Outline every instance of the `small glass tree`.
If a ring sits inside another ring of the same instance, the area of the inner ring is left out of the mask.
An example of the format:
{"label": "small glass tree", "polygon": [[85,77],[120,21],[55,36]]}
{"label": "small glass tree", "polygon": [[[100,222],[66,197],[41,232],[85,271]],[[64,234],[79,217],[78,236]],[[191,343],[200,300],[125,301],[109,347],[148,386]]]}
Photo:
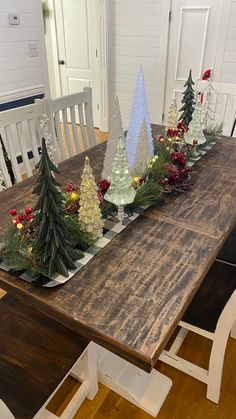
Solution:
{"label": "small glass tree", "polygon": [[147,131],[146,124],[145,120],[143,120],[137,146],[134,163],[134,173],[136,172],[141,175],[144,173],[147,168],[147,165],[150,160],[151,157]]}
{"label": "small glass tree", "polygon": [[124,205],[128,204],[133,202],[136,193],[132,185],[132,178],[130,172],[124,136],[122,134],[119,139],[115,156],[112,164],[111,185],[104,197],[108,201],[114,204],[118,207],[118,217],[120,221],[123,221],[124,215]]}
{"label": "small glass tree", "polygon": [[86,232],[90,233],[94,240],[102,237],[103,231],[103,224],[101,212],[97,192],[97,187],[90,164],[88,156],[85,159],[85,164],[81,178],[82,178],[80,189],[80,198],[79,219],[80,225],[82,229]]}
{"label": "small glass tree", "polygon": [[178,113],[176,99],[173,99],[172,103],[169,109],[168,117],[166,125],[166,131],[171,130],[175,131],[177,130],[178,120]]}
{"label": "small glass tree", "polygon": [[67,228],[64,216],[63,205],[64,198],[60,190],[60,186],[53,175],[53,173],[59,173],[58,169],[49,158],[44,138],[42,144],[42,154],[39,162],[37,166],[39,173],[36,185],[33,192],[39,196],[38,201],[34,209],[38,213],[34,220],[36,225],[35,238],[32,252],[40,258],[47,268],[47,272],[49,276],[56,272],[64,276],[68,276],[68,269],[76,269],[74,261],[82,257],[83,253],[71,247],[68,238]]}
{"label": "small glass tree", "polygon": [[203,132],[202,111],[201,105],[198,105],[193,113],[193,116],[192,120],[189,125],[189,130],[184,136],[184,140],[187,144],[196,145],[200,145],[206,142],[206,139]]}
{"label": "small glass tree", "polygon": [[193,87],[194,83],[192,79],[192,75],[190,70],[188,79],[185,84],[184,87],[186,87],[186,90],[184,91],[183,98],[181,102],[183,105],[180,110],[182,113],[179,119],[182,122],[187,126],[188,126],[192,119],[192,115],[194,111],[195,102],[194,99],[195,96]]}

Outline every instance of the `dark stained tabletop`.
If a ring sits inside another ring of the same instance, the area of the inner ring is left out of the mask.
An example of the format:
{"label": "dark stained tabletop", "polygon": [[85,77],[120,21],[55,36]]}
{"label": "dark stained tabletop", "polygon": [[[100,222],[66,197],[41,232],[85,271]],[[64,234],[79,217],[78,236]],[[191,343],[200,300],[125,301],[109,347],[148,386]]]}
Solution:
{"label": "dark stained tabletop", "polygon": [[[165,198],[165,205],[148,209],[135,221],[113,240],[77,274],[63,286],[53,289],[38,288],[17,278],[6,272],[0,270],[0,287],[23,298],[24,302],[43,312],[78,333],[102,345],[133,363],[148,371],[154,366],[163,347],[192,299],[236,221],[236,139],[225,138],[217,145],[194,166],[192,190],[183,195],[169,196]],[[20,208],[31,203],[34,179],[32,178],[0,193],[0,225],[4,225],[10,207]],[[60,164],[61,174],[58,178],[63,186],[72,181],[79,185],[85,155],[81,154]],[[95,175],[99,179],[102,167],[105,144],[94,147],[88,153]]]}

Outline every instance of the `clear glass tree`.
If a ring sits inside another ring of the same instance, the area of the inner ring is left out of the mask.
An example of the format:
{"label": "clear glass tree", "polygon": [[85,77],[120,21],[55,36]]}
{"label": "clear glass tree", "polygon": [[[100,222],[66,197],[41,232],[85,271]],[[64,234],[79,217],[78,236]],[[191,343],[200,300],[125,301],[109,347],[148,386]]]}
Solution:
{"label": "clear glass tree", "polygon": [[126,145],[123,134],[119,139],[114,159],[112,165],[112,172],[110,180],[111,181],[111,185],[104,197],[108,201],[114,204],[118,207],[118,217],[121,222],[124,218],[124,205],[128,204],[133,202],[136,193],[132,185],[132,178],[130,174],[129,164],[127,156]]}
{"label": "clear glass tree", "polygon": [[90,233],[95,240],[103,236],[103,224],[99,201],[97,193],[97,186],[94,178],[92,169],[90,165],[89,159],[90,158],[86,157],[83,172],[81,176],[82,180],[80,188],[80,198],[79,219],[80,225],[82,229],[86,232]]}
{"label": "clear glass tree", "polygon": [[137,146],[134,163],[134,173],[141,175],[144,173],[147,168],[147,165],[151,158],[147,131],[146,124],[145,120],[143,120]]}
{"label": "clear glass tree", "polygon": [[107,142],[103,168],[102,175],[102,179],[106,179],[110,180],[110,178],[112,170],[112,162],[114,158],[116,151],[118,140],[120,135],[123,135],[123,128],[121,115],[119,101],[118,97],[116,97],[115,102],[114,110],[111,117],[110,122],[110,128],[109,137]]}
{"label": "clear glass tree", "polygon": [[192,120],[189,125],[189,129],[187,133],[185,133],[184,138],[185,143],[192,145],[200,145],[205,143],[206,139],[203,132],[202,112],[202,108],[200,104],[198,104],[195,109],[192,116]]}

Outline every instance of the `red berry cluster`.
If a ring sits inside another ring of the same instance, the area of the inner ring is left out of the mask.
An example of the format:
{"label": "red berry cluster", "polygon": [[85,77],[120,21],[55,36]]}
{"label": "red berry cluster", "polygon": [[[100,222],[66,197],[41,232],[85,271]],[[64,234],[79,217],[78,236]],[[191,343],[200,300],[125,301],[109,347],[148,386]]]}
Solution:
{"label": "red berry cluster", "polygon": [[17,226],[17,225],[26,221],[27,222],[32,221],[30,220],[34,217],[33,216],[32,214],[33,210],[31,206],[27,206],[29,207],[26,207],[23,213],[17,214],[17,210],[13,208],[9,211],[10,215],[14,216],[18,215],[17,216],[17,217],[13,219],[13,223]]}
{"label": "red berry cluster", "polygon": [[75,191],[76,188],[75,188],[73,183],[71,183],[67,186],[66,191],[69,193]]}
{"label": "red berry cluster", "polygon": [[102,202],[103,198],[105,194],[109,188],[111,184],[108,180],[104,179],[102,179],[97,182],[98,188],[98,193],[97,191],[99,201]]}

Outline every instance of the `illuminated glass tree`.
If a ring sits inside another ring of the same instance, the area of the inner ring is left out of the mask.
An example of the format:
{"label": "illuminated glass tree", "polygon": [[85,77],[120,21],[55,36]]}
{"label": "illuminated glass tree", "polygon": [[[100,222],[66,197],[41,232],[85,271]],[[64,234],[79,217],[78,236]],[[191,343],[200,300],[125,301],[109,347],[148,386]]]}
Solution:
{"label": "illuminated glass tree", "polygon": [[137,174],[141,175],[146,171],[148,162],[149,162],[151,157],[150,155],[150,151],[147,132],[146,123],[144,119],[143,121],[140,133],[136,150],[135,158],[134,163],[134,173],[137,172]]}
{"label": "illuminated glass tree", "polygon": [[150,120],[147,101],[145,85],[143,70],[141,66],[136,83],[136,87],[134,96],[133,101],[131,117],[127,133],[126,141],[127,145],[127,150],[128,158],[131,170],[133,170],[134,161],[135,157],[138,140],[140,133],[143,120],[145,120],[146,124],[150,154],[152,157],[154,153],[152,136]]}
{"label": "illuminated glass tree", "polygon": [[133,202],[136,193],[132,185],[132,178],[130,174],[129,163],[128,163],[126,146],[125,144],[124,137],[122,134],[119,139],[114,159],[112,165],[112,172],[110,180],[111,181],[111,185],[104,197],[108,201],[114,204],[118,207],[118,217],[121,222],[124,217],[124,205],[128,204]]}
{"label": "illuminated glass tree", "polygon": [[116,97],[115,102],[114,110],[111,117],[110,124],[109,136],[106,147],[106,150],[104,162],[102,175],[102,179],[107,179],[109,180],[111,175],[112,169],[112,162],[114,158],[116,151],[117,146],[119,137],[124,134],[121,115],[119,101],[118,97]]}
{"label": "illuminated glass tree", "polygon": [[177,130],[178,120],[178,113],[176,99],[173,99],[172,103],[169,109],[168,117],[166,125],[166,131],[171,130]]}
{"label": "illuminated glass tree", "polygon": [[187,133],[186,132],[184,136],[184,140],[187,144],[196,145],[200,145],[205,143],[206,139],[203,132],[202,111],[201,105],[198,105],[193,113],[193,115],[192,120],[189,125],[189,129]]}
{"label": "illuminated glass tree", "polygon": [[85,164],[81,178],[82,178],[80,189],[80,198],[79,219],[80,225],[82,229],[86,232],[90,233],[95,240],[102,237],[103,231],[103,223],[102,218],[97,191],[97,187],[90,164],[88,156],[85,159]]}
{"label": "illuminated glass tree", "polygon": [[38,201],[34,209],[38,213],[34,220],[36,226],[35,237],[32,253],[38,256],[48,268],[48,275],[50,276],[55,272],[64,276],[68,276],[68,269],[76,269],[75,261],[83,256],[82,252],[71,247],[68,241],[68,235],[67,228],[64,216],[63,204],[64,200],[63,196],[60,190],[60,186],[52,173],[59,173],[58,169],[49,158],[44,138],[42,144],[42,152],[40,160],[37,166],[39,170],[39,174],[35,188],[33,192],[39,196]]}

